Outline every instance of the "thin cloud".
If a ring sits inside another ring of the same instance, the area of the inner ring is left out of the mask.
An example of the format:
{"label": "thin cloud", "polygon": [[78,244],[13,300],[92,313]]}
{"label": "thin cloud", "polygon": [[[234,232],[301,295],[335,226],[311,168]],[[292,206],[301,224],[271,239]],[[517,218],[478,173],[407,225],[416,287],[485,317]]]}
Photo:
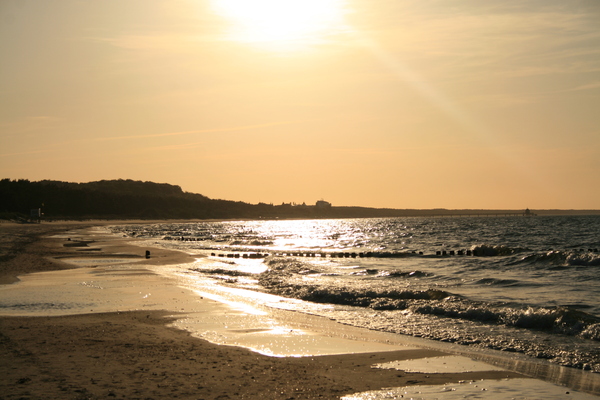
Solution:
{"label": "thin cloud", "polygon": [[13,121],[5,122],[0,122],[0,129],[6,133],[7,137],[19,135],[23,133],[39,130],[53,128],[59,123],[64,121],[64,119],[58,117],[43,115],[32,116]]}
{"label": "thin cloud", "polygon": [[578,86],[569,90],[570,91],[578,91],[591,90],[600,88],[600,81],[597,81],[595,82],[583,85]]}
{"label": "thin cloud", "polygon": [[45,153],[51,151],[49,150],[37,150],[35,151],[28,151],[22,152],[8,153],[0,154],[0,158],[1,157],[18,156],[36,154]]}
{"label": "thin cloud", "polygon": [[154,134],[121,136],[113,137],[98,138],[95,140],[102,141],[137,139],[179,136],[208,133],[229,132],[242,131],[275,126],[292,125],[301,122],[307,122],[305,121],[292,121],[288,122],[279,122],[242,126],[226,128],[221,128],[198,130],[185,131],[161,133]]}
{"label": "thin cloud", "polygon": [[479,79],[488,79],[492,76],[519,77],[537,76],[561,73],[590,73],[598,68],[597,45],[600,41],[600,35],[593,20],[588,14],[554,2],[534,10],[527,6],[513,3],[511,7],[479,6],[458,7],[454,13],[428,13],[426,8],[415,6],[406,10],[404,23],[396,22],[388,27],[389,48],[400,53],[408,63],[412,58],[429,60],[428,67],[432,72],[420,71],[427,75],[438,74],[447,78],[451,75],[470,80]]}

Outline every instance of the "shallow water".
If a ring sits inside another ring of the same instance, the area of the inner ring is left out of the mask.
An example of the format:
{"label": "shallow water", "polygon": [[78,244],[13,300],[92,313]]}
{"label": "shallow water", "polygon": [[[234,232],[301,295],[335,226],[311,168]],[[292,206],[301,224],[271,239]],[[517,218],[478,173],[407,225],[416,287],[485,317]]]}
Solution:
{"label": "shallow water", "polygon": [[413,400],[435,400],[442,399],[446,400],[473,399],[506,400],[562,400],[566,399],[589,400],[597,399],[597,396],[566,390],[562,387],[548,383],[535,382],[530,379],[509,379],[505,380],[486,380],[462,382],[457,384],[451,383],[444,385],[430,385],[412,386],[359,393],[341,398],[343,400],[378,400],[401,399],[405,398]]}
{"label": "shallow water", "polygon": [[269,305],[322,315],[347,324],[482,348],[492,348],[549,360],[558,364],[600,372],[600,252],[600,216],[557,217],[425,218],[223,222],[147,225],[113,227],[114,231],[149,240],[155,245],[208,255],[208,260],[180,273],[216,281],[221,285],[269,293],[298,300]]}

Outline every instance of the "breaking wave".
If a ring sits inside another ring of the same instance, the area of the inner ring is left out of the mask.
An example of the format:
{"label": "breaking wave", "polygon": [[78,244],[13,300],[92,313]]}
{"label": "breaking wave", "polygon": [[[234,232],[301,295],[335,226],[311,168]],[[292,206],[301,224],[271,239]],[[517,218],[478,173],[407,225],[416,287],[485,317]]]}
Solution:
{"label": "breaking wave", "polygon": [[230,269],[219,268],[209,269],[193,268],[188,269],[191,271],[208,275],[224,275],[233,277],[248,276],[252,276],[253,274],[247,272],[243,272],[238,270]]}
{"label": "breaking wave", "polygon": [[562,267],[581,266],[600,266],[600,254],[596,252],[566,251],[550,251],[540,254],[531,254],[522,258],[513,264],[538,265],[545,267],[550,265]]}
{"label": "breaking wave", "polygon": [[471,247],[472,253],[476,256],[506,256],[511,255],[522,252],[528,250],[521,248],[513,248],[502,245],[494,245],[482,244],[480,245],[475,245]]}
{"label": "breaking wave", "polygon": [[[473,301],[456,294],[437,289],[416,290],[404,289],[371,288],[365,289],[342,286],[306,283],[301,276],[324,273],[319,268],[299,261],[281,258],[272,258],[266,261],[268,269],[259,275],[259,283],[270,293],[317,303],[325,303],[348,306],[364,307],[380,311],[401,310],[410,313],[478,322],[562,334],[600,341],[600,318],[568,307],[532,307],[518,308]],[[512,281],[492,280],[491,284],[516,284]],[[398,276],[410,277],[410,274],[399,273]]]}

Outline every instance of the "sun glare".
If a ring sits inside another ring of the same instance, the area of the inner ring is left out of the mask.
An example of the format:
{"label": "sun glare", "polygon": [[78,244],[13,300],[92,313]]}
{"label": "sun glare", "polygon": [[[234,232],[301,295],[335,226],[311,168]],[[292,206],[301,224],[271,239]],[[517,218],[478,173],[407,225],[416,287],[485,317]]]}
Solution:
{"label": "sun glare", "polygon": [[272,43],[313,42],[341,29],[343,9],[343,0],[213,0],[213,6],[217,13],[229,19],[233,27],[232,38],[238,41]]}

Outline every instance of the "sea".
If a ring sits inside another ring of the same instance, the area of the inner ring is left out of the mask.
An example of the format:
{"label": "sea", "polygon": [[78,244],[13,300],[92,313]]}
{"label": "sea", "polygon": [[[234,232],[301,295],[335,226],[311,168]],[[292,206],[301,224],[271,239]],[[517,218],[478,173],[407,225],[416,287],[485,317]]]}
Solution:
{"label": "sea", "polygon": [[113,232],[151,242],[155,246],[186,251],[201,256],[205,262],[179,266],[180,272],[222,287],[274,294],[291,300],[268,305],[327,317],[345,324],[465,346],[474,349],[491,349],[588,371],[600,373],[600,216],[407,217],[403,218],[355,219],[277,220],[171,223],[113,226]]}

